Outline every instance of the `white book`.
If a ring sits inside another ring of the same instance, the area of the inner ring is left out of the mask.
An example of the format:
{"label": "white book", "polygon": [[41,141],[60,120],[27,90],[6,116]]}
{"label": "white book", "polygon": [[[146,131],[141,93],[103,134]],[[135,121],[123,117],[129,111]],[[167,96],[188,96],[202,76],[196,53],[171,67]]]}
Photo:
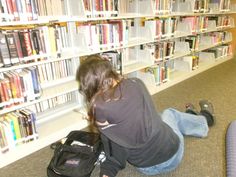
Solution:
{"label": "white book", "polygon": [[27,101],[31,101],[35,100],[35,96],[33,84],[33,80],[31,79],[33,79],[31,73],[31,71],[27,69],[25,69],[23,70],[27,73],[25,73],[24,82],[26,90],[27,97]]}
{"label": "white book", "polygon": [[46,63],[45,65],[46,73],[48,80],[51,81],[53,80],[52,71],[52,67],[51,69],[50,63]]}
{"label": "white book", "polygon": [[50,43],[49,30],[47,26],[43,26],[42,28],[41,26],[43,33],[43,34],[45,45],[45,49],[46,51],[44,52],[51,56],[51,48]]}
{"label": "white book", "polygon": [[2,124],[4,128],[4,130],[6,137],[7,142],[9,149],[14,148],[15,146],[14,136],[13,131],[11,126],[12,126],[10,122],[8,120],[4,119],[2,120],[4,121],[0,121]]}

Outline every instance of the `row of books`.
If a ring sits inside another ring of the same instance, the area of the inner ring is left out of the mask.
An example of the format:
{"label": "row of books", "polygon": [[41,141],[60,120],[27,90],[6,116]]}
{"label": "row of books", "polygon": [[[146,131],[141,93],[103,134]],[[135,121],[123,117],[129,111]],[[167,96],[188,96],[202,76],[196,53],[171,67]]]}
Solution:
{"label": "row of books", "polygon": [[56,80],[64,78],[71,76],[74,76],[73,66],[73,62],[72,59],[66,59],[68,60],[64,60],[53,62],[48,63],[35,66],[37,67],[38,77],[39,75],[39,81],[41,84],[50,82]]}
{"label": "row of books", "polygon": [[37,139],[38,137],[37,129],[36,124],[36,114],[30,110],[28,109],[22,109],[17,111],[6,114],[0,117],[0,150],[3,154],[12,148],[13,148],[21,144]]}
{"label": "row of books", "polygon": [[192,34],[197,34],[195,33],[203,32],[209,29],[210,27],[210,30],[216,30],[217,28],[221,28],[226,27],[233,26],[231,17],[226,15],[221,15],[223,16],[193,16],[185,17],[181,18],[181,21],[187,24],[190,24],[192,32]]}
{"label": "row of books", "polygon": [[198,32],[207,30],[208,26],[208,17],[206,16],[193,16],[191,17],[185,17],[181,18],[181,21],[187,24],[190,24],[192,33],[193,34]]}
{"label": "row of books", "polygon": [[146,68],[145,71],[145,72],[153,75],[155,80],[155,84],[158,85],[159,85],[168,81],[169,81],[170,75],[170,70],[168,66],[168,60],[165,61],[161,62],[160,62],[154,66]]}
{"label": "row of books", "polygon": [[17,21],[22,20],[26,21],[31,20],[36,20],[38,15],[37,13],[36,0],[1,0],[0,3],[0,13],[2,17],[1,21]]}
{"label": "row of books", "polygon": [[210,3],[211,5],[210,0],[173,0],[173,11],[176,12],[188,12],[201,13],[205,13],[209,12],[211,7],[210,5]]}
{"label": "row of books", "polygon": [[225,11],[229,11],[230,7],[230,0],[174,0],[173,3],[173,10],[176,11],[180,12],[182,11],[186,12],[191,11],[197,13],[205,13],[212,12]]}
{"label": "row of books", "polygon": [[164,19],[147,20],[144,22],[144,26],[150,28],[152,32],[152,36],[156,36],[154,38],[156,39],[163,38],[171,36],[173,36],[175,31],[177,30],[177,26],[178,20],[177,18],[162,18]]}
{"label": "row of books", "polygon": [[172,8],[172,0],[158,0],[154,1],[155,5],[154,4],[155,13],[158,14],[170,13]]}
{"label": "row of books", "polygon": [[[85,9],[85,11],[89,18],[90,17],[95,17],[112,16],[117,16],[118,12],[118,0],[83,0],[83,4]],[[103,12],[110,12],[108,13],[101,13]]]}
{"label": "row of books", "polygon": [[231,40],[232,38],[232,34],[230,32],[224,31],[219,31],[217,32],[213,32],[201,35],[189,36],[182,39],[180,40],[182,40],[189,43],[189,46],[192,51],[201,49],[200,48],[200,46],[208,46],[216,45],[222,42],[227,42]]}
{"label": "row of books", "polygon": [[[27,101],[31,101],[39,98],[40,94],[40,83],[47,82],[66,77],[73,75],[73,69],[72,59],[67,59],[69,60],[64,60],[40,65],[33,67],[21,69],[14,71],[3,72],[2,77],[0,81],[1,86],[0,89],[1,100],[0,104],[1,108],[9,107],[15,104],[19,104]],[[170,58],[174,55],[175,43],[174,41],[167,41],[159,43],[147,44],[140,47],[144,49],[148,50],[156,63],[165,59]],[[105,52],[101,54],[101,55],[109,60],[112,64],[116,70],[122,73],[122,63],[121,54],[118,52]],[[184,41],[189,43],[190,50],[198,50],[200,43],[201,35],[197,35],[184,38]],[[218,43],[224,41],[226,35],[230,32],[212,32],[207,35],[210,39],[212,44]]]}
{"label": "row of books", "polygon": [[224,10],[229,10],[230,8],[230,4],[231,6],[230,0],[210,0],[211,3],[219,5],[218,6],[219,11]]}
{"label": "row of books", "polygon": [[[144,26],[150,29],[152,34],[151,35],[156,39],[168,37],[172,36],[179,30],[181,30],[181,32],[184,32],[183,30],[179,28],[180,23],[181,24],[185,26],[185,32],[187,33],[191,34],[195,34],[209,30],[216,30],[219,28],[234,26],[232,19],[232,18],[226,15],[221,15],[223,16],[190,16],[178,18],[174,17],[165,18],[161,19],[153,19],[145,20],[144,22]],[[189,32],[188,30],[188,26],[191,28]]]}
{"label": "row of books", "polygon": [[[119,3],[119,9],[118,13],[134,13],[143,12],[141,11],[147,12],[144,8],[145,7],[150,10],[153,10],[154,15],[155,14],[167,14],[177,10],[178,12],[182,12],[186,10],[192,10],[192,12],[203,13],[211,11],[216,11],[229,10],[230,8],[230,0],[159,0],[139,1],[131,0],[127,1],[123,0],[120,0]],[[109,3],[107,1],[109,0],[84,0],[84,5],[86,10],[93,11],[106,11],[108,8]],[[118,1],[118,0],[112,0],[110,1],[113,7],[115,3],[115,8],[113,9],[117,10],[116,6]],[[190,6],[190,9],[187,8]],[[104,6],[105,3],[105,8]]]}
{"label": "row of books", "polygon": [[216,27],[223,27],[232,26],[233,24],[232,25],[232,20],[231,20],[232,18],[230,16],[226,15],[222,15],[218,16],[210,16],[209,15],[208,20],[214,20],[216,23]]}
{"label": "row of books", "polygon": [[127,43],[129,36],[128,37],[128,32],[132,22],[132,20],[113,20],[115,21],[109,20],[111,21],[106,21],[103,23],[98,23],[92,24],[94,23],[88,23],[80,25],[77,26],[77,30],[75,30],[79,33],[82,33],[85,37],[86,42],[88,47],[92,50],[104,49],[108,48],[117,47],[125,43]]}
{"label": "row of books", "polygon": [[40,94],[41,90],[38,77],[38,73],[36,69],[36,67],[28,67],[30,68],[25,68],[20,70],[10,71],[4,72],[0,74],[0,107],[1,109],[15,105],[25,102],[34,100],[40,97]]}
{"label": "row of books", "polygon": [[[199,52],[199,53],[195,55],[182,57],[174,60],[168,60],[170,59],[163,60],[151,67],[146,68],[145,71],[147,73],[152,74],[155,80],[155,85],[159,85],[168,81],[169,81],[171,72],[176,70],[179,71],[190,71],[195,70],[199,68],[199,63],[200,59],[209,61],[213,62],[218,59],[228,56],[232,54],[232,49],[231,45],[224,45],[209,49],[203,52]],[[212,58],[206,58],[206,53],[211,53],[215,56]]]}
{"label": "row of books", "polygon": [[1,15],[0,21],[27,21],[38,20],[39,16],[47,16],[60,15],[64,15],[66,14],[64,0],[55,0],[51,1],[45,0],[0,0],[0,17]]}
{"label": "row of books", "polygon": [[34,104],[28,107],[31,110],[36,113],[36,114],[45,112],[51,110],[52,110],[61,106],[65,104],[74,103],[78,97],[78,91],[74,91],[76,92],[70,92],[65,94],[59,95],[55,97],[41,101],[41,102]]}
{"label": "row of books", "polygon": [[232,46],[230,45],[225,45],[227,44],[220,46],[219,46],[209,49],[208,49],[203,52],[213,53],[214,55],[214,57],[215,59],[230,55],[232,54]]}
{"label": "row of books", "polygon": [[143,45],[143,49],[147,50],[151,53],[151,57],[152,55],[154,61],[156,62],[154,63],[159,63],[157,62],[162,61],[166,59],[171,58],[174,54],[175,45],[175,41],[164,41],[166,42],[156,43],[152,43]]}
{"label": "row of books", "polygon": [[168,65],[171,71],[181,71],[190,72],[190,71],[198,69],[200,61],[202,63],[211,63],[228,56],[232,55],[232,49],[231,45],[227,44],[225,45],[219,46],[209,49],[202,51],[191,56],[185,56],[174,60],[170,60],[169,65]]}
{"label": "row of books", "polygon": [[[49,26],[45,26],[31,29],[15,30],[14,31],[6,30],[0,32],[0,66],[8,67],[9,66],[24,63],[32,62],[49,58],[52,56],[58,57],[64,49],[71,47],[70,39],[69,38],[66,24],[59,24],[61,25]],[[97,50],[111,49],[114,47],[118,47],[124,44],[128,43],[131,33],[134,27],[134,20],[109,20],[102,23],[93,23],[77,24],[76,34],[81,34],[85,37],[86,45],[90,50],[98,51]],[[174,35],[178,25],[178,18],[164,18],[166,19],[150,20],[144,21],[144,26],[150,29],[154,38],[163,38]],[[203,18],[201,17],[187,17],[181,19],[182,21],[186,20],[193,24],[192,28],[198,28],[194,20],[201,18],[204,24],[199,25],[205,27],[210,17]],[[217,18],[218,22],[222,21],[224,25],[229,25],[230,20],[228,16],[222,16]]]}
{"label": "row of books", "polygon": [[221,42],[224,41],[228,41],[227,38],[228,35],[231,34],[231,33],[224,31],[220,32],[213,32],[209,33],[208,37],[209,35],[211,38],[211,42],[212,44],[216,44]]}
{"label": "row of books", "polygon": [[66,14],[65,4],[65,0],[50,0],[52,1],[46,0],[35,0],[36,2],[36,8],[38,16],[61,16]]}
{"label": "row of books", "polygon": [[208,12],[209,10],[209,0],[195,0],[194,3],[194,12]]}
{"label": "row of books", "polygon": [[26,63],[34,61],[41,60],[45,59],[52,55],[56,55],[60,53],[61,49],[69,46],[68,42],[68,38],[66,30],[66,27],[56,26],[45,26],[32,29],[26,29],[10,31],[11,30],[0,31],[0,66],[8,67],[14,65],[21,63]]}
{"label": "row of books", "polygon": [[194,56],[189,55],[191,56],[186,56],[173,60],[169,63],[169,67],[171,71],[179,71],[190,72],[194,70],[198,69],[200,59],[198,55],[192,55]]}
{"label": "row of books", "polygon": [[[35,20],[39,19],[39,16],[50,16],[73,15],[78,15],[78,11],[83,11],[83,14],[87,15],[87,17],[97,17],[112,16],[116,16],[120,13],[137,13],[137,9],[144,8],[143,5],[151,6],[151,9],[153,9],[155,14],[171,13],[172,9],[179,9],[174,6],[184,3],[187,5],[193,6],[193,12],[208,12],[210,7],[222,10],[229,9],[230,4],[230,0],[173,0],[151,0],[143,2],[131,0],[127,1],[121,0],[89,0],[69,1],[68,3],[64,0],[55,0],[51,1],[47,0],[0,0],[0,7],[1,21],[28,21]],[[180,9],[178,11],[182,11],[186,9]],[[76,13],[76,8],[79,9]],[[119,10],[117,9],[119,5]]]}
{"label": "row of books", "polygon": [[[96,50],[103,49],[111,49],[114,47],[118,47],[124,44],[128,43],[130,36],[132,36],[131,32],[133,31],[132,28],[139,28],[137,27],[133,27],[134,21],[132,20],[109,20],[98,24],[96,23],[92,23],[78,24],[76,30],[77,34],[81,33],[85,37],[86,45],[91,50],[98,51]],[[144,27],[151,30],[152,36],[156,39],[168,37],[173,36],[177,29],[179,19],[175,18],[165,18],[163,19],[149,20],[145,20],[143,24]]]}

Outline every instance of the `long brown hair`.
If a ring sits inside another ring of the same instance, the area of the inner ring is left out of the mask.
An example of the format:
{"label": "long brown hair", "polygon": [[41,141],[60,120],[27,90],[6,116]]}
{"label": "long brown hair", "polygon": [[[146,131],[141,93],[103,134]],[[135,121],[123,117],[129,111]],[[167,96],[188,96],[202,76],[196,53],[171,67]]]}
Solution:
{"label": "long brown hair", "polygon": [[[112,99],[113,99],[114,93],[113,81],[120,82],[122,78],[113,68],[111,64],[108,60],[104,59],[99,55],[92,55],[82,60],[77,70],[76,77],[76,79],[79,83],[79,89],[80,93],[84,95],[86,100],[85,100],[88,107],[88,114],[91,120],[93,117],[93,111],[94,101],[97,95],[101,94],[104,99],[104,93],[109,90],[111,90],[109,96],[105,101]],[[120,96],[121,98],[121,93]]]}

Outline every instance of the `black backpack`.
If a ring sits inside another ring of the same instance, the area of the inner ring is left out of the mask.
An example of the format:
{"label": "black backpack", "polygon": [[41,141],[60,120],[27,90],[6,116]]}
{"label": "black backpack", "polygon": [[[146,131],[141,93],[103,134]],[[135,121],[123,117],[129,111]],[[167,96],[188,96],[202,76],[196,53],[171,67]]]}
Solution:
{"label": "black backpack", "polygon": [[91,174],[94,168],[102,149],[102,145],[100,137],[98,133],[89,132],[81,131],[73,131],[69,133],[64,144],[60,143],[53,144],[55,149],[54,154],[47,168],[47,173],[48,177],[90,177]]}

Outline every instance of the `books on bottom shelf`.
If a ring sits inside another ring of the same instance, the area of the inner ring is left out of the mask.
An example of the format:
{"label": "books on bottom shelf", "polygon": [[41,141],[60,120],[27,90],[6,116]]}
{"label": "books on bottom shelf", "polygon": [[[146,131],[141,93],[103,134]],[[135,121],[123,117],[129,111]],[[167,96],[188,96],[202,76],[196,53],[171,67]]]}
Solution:
{"label": "books on bottom shelf", "polygon": [[81,114],[74,111],[70,111],[69,113],[61,114],[56,117],[58,118],[55,118],[47,122],[44,122],[38,125],[37,124],[37,129],[38,135],[34,137],[37,140],[26,142],[28,143],[21,144],[16,146],[9,151],[5,153],[0,153],[0,168],[1,168],[13,162],[30,154],[47,146],[56,141],[60,140],[60,139],[65,137],[70,131],[82,129],[89,125],[89,123],[87,120],[83,119]]}
{"label": "books on bottom shelf", "polygon": [[36,126],[35,121],[36,123],[36,114],[30,110],[28,109],[21,109],[21,110],[9,113],[4,115],[0,117],[0,147],[1,153],[4,153],[11,150],[20,145],[34,140],[38,138],[38,135]]}
{"label": "books on bottom shelf", "polygon": [[48,145],[64,137],[71,131],[77,129],[85,128],[88,124],[87,120],[83,120],[83,115],[75,112],[75,110],[79,108],[81,104],[78,97],[78,91],[67,93],[68,94],[61,95],[27,107],[22,109],[5,114],[0,117],[0,157],[3,155],[5,160],[1,160],[4,158],[0,158],[0,168],[19,159]]}

